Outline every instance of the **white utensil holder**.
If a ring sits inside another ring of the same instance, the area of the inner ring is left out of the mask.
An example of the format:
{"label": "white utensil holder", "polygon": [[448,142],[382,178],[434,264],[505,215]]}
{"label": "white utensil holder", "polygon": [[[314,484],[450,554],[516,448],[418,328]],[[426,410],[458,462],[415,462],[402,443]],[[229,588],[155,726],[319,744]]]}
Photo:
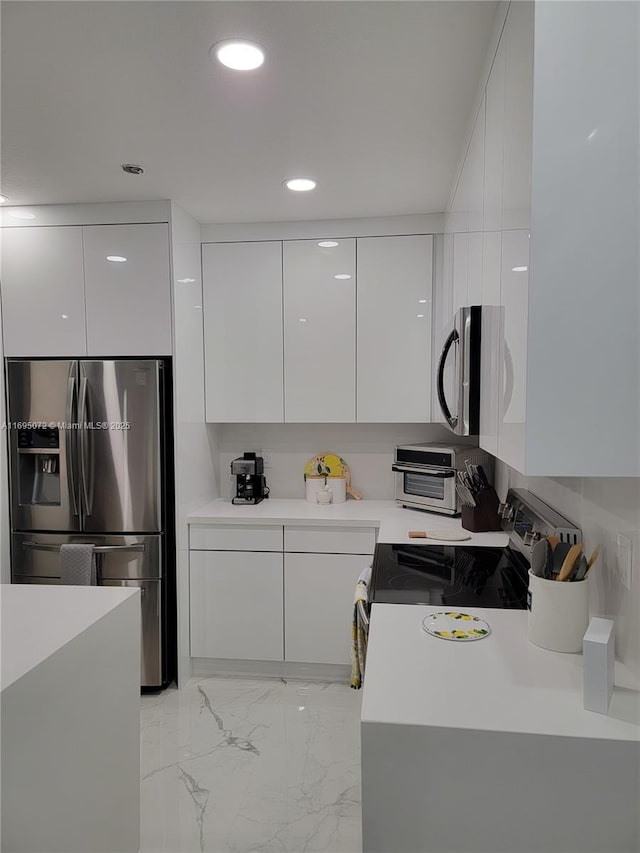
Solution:
{"label": "white utensil holder", "polygon": [[317,503],[317,492],[321,489],[326,488],[327,480],[326,476],[306,476],[305,480],[306,498],[307,501],[315,504]]}
{"label": "white utensil holder", "polygon": [[528,640],[538,646],[549,650],[568,653],[576,653],[582,651],[583,638],[589,623],[589,585],[588,576],[584,581],[570,582],[562,582],[541,578],[529,572],[529,583],[530,607],[528,627]]}
{"label": "white utensil holder", "polygon": [[333,503],[342,503],[346,501],[346,479],[343,477],[327,477],[327,486],[333,491]]}

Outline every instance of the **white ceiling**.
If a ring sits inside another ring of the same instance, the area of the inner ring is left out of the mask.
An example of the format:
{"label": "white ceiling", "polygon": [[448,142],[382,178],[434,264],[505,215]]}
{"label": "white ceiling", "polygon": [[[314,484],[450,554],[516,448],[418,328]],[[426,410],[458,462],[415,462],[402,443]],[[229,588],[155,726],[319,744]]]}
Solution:
{"label": "white ceiling", "polygon": [[[408,214],[443,210],[464,139],[467,120],[487,50],[496,6],[495,2],[325,2],[146,2],[2,2],[1,134],[2,192],[17,204],[58,203],[172,198],[202,222],[248,222]],[[266,64],[258,71],[241,74],[210,63],[209,46],[222,39],[241,36],[260,42],[268,52]],[[311,174],[319,187],[310,194],[293,194],[280,186],[283,178]],[[119,167],[125,161],[144,165],[144,177],[126,176]]]}

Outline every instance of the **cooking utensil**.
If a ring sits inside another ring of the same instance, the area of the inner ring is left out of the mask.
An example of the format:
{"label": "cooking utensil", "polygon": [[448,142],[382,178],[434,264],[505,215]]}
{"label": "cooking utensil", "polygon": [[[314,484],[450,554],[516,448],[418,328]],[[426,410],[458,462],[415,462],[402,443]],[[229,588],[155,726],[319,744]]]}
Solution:
{"label": "cooking utensil", "polygon": [[578,543],[571,546],[567,554],[563,563],[559,574],[556,580],[564,582],[568,580],[583,552],[583,543]]}
{"label": "cooking utensil", "polygon": [[569,551],[572,547],[570,543],[562,542],[558,541],[558,542],[553,550],[553,561],[549,568],[550,568],[549,578],[553,579],[559,575],[565,559]]}
{"label": "cooking utensil", "polygon": [[461,501],[464,506],[473,507],[477,505],[473,495],[471,491],[467,487],[457,483],[456,486],[456,491],[460,497]]}
{"label": "cooking utensil", "polygon": [[350,496],[356,500],[361,500],[363,496],[360,492],[351,487],[351,472],[349,466],[344,462],[344,468],[343,472],[345,480],[346,491]]}
{"label": "cooking utensil", "polygon": [[487,477],[482,465],[475,466],[477,475],[481,482],[483,487],[486,488],[491,487]]}
{"label": "cooking utensil", "polygon": [[586,576],[593,566],[597,560],[601,552],[601,546],[597,545],[591,555],[588,561],[586,571],[585,569],[584,578]]}
{"label": "cooking utensil", "polygon": [[580,560],[576,564],[574,570],[569,578],[570,582],[582,581],[586,575],[588,570],[588,562],[583,555]]}
{"label": "cooking utensil", "polygon": [[411,530],[407,532],[409,538],[432,539],[443,541],[463,541],[472,538],[469,534],[451,530],[440,530],[426,531]]}
{"label": "cooking utensil", "polygon": [[531,570],[533,574],[539,577],[546,577],[546,570],[552,559],[552,554],[551,547],[547,539],[540,539],[533,547],[531,553]]}
{"label": "cooking utensil", "polygon": [[556,536],[548,536],[547,539],[548,540],[551,547],[552,551],[555,551],[555,549],[560,542],[560,539]]}

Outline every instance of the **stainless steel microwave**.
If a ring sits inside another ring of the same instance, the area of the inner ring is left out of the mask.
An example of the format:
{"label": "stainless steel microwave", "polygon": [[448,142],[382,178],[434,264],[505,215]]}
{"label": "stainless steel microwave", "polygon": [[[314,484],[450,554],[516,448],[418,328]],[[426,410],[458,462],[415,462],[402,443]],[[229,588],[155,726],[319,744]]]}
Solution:
{"label": "stainless steel microwave", "polygon": [[459,515],[461,509],[456,489],[457,473],[465,470],[465,462],[482,466],[490,482],[493,482],[493,460],[489,454],[475,446],[446,446],[430,443],[399,446],[395,448],[393,469],[395,480],[395,501],[403,506],[451,516]]}
{"label": "stainless steel microwave", "polygon": [[443,346],[436,370],[436,383],[438,402],[444,419],[443,423],[456,435],[471,436],[479,434],[480,401],[480,371],[482,308],[478,306],[460,308],[454,316],[450,331]]}

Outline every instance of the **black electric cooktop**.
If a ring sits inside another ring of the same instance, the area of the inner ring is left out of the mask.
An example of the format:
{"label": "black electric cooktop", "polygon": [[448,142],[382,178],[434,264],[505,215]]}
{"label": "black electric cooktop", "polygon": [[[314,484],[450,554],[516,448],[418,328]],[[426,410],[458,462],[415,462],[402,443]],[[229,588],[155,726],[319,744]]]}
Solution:
{"label": "black electric cooktop", "polygon": [[450,608],[477,607],[509,609],[527,609],[528,565],[521,555],[509,548],[427,545],[406,545],[378,544],[375,549],[372,575],[370,601],[378,603],[409,604],[425,604]]}

